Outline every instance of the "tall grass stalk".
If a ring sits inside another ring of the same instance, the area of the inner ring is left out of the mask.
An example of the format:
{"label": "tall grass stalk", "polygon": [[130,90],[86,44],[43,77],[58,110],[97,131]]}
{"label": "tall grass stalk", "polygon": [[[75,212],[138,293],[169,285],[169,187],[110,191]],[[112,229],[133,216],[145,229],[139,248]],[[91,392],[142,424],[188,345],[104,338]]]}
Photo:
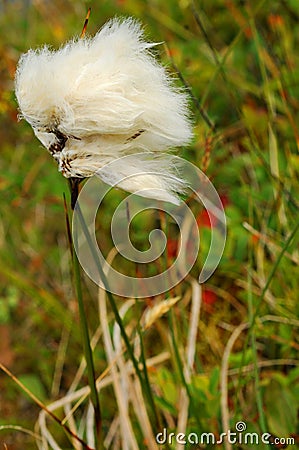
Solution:
{"label": "tall grass stalk", "polygon": [[299,221],[295,226],[293,230],[289,235],[278,256],[274,264],[273,265],[266,282],[258,299],[258,302],[253,315],[252,318],[251,325],[255,324],[262,302],[265,296],[277,270],[284,255],[297,233],[299,228]]}
{"label": "tall grass stalk", "polygon": [[178,346],[178,340],[175,334],[174,313],[172,309],[167,314],[170,333],[172,346],[173,347],[175,362],[177,366],[178,371],[180,380],[187,394],[189,400],[190,408],[190,412],[194,418],[196,422],[197,426],[197,432],[203,431],[200,423],[199,416],[192,394],[190,390],[190,386],[185,377],[183,364]]}
{"label": "tall grass stalk", "polygon": [[7,368],[0,362],[0,369],[10,377],[18,386],[22,391],[28,395],[30,399],[52,418],[55,422],[59,424],[66,433],[77,441],[82,445],[84,449],[89,450],[93,450],[78,436],[66,425],[64,424],[62,420],[52,412],[50,408],[48,408],[40,401],[38,397],[31,392],[18,378],[13,375],[11,371]]}
{"label": "tall grass stalk", "polygon": [[72,258],[74,278],[77,298],[80,322],[83,347],[87,370],[89,386],[90,388],[90,398],[94,409],[95,427],[95,439],[96,449],[102,448],[101,434],[102,420],[99,398],[96,386],[96,378],[93,357],[93,353],[91,347],[87,320],[84,306],[81,281],[80,266],[72,238],[69,217],[65,197],[64,198],[64,205],[66,221],[67,235],[70,247]]}
{"label": "tall grass stalk", "polygon": [[[253,302],[252,287],[252,280],[251,276],[250,271],[248,271],[247,278],[247,285],[248,283],[247,292],[248,311],[249,319],[249,323],[251,326],[249,329],[249,333],[252,351],[253,353],[254,377],[255,387],[255,394],[259,420],[260,427],[263,433],[267,433],[267,425],[265,416],[263,408],[263,402],[260,384],[260,376],[258,364],[258,357],[256,341],[256,334],[254,325],[252,321],[254,314]],[[253,267],[253,260],[252,245],[249,248],[249,256],[248,260],[250,269]],[[253,207],[252,202],[249,202],[249,216],[251,221],[253,221]],[[244,366],[245,351],[247,347],[245,345],[244,350],[242,357],[242,363],[239,367]]]}
{"label": "tall grass stalk", "polygon": [[160,428],[160,424],[152,394],[150,387],[145,381],[142,375],[141,371],[139,367],[139,363],[136,358],[129,338],[127,334],[120,315],[114,298],[110,290],[108,281],[103,269],[96,250],[93,246],[90,236],[89,231],[83,216],[80,205],[77,201],[76,208],[81,226],[86,239],[90,249],[93,259],[97,266],[101,280],[107,293],[107,296],[111,307],[115,317],[116,321],[119,326],[126,348],[135,370],[150,406],[153,416],[154,421],[158,430]]}
{"label": "tall grass stalk", "polygon": [[79,262],[75,251],[73,251],[73,260],[74,274],[76,289],[79,312],[81,328],[84,353],[86,361],[87,371],[90,390],[90,397],[94,408],[95,420],[95,437],[96,449],[101,449],[102,447],[101,433],[102,423],[102,418],[99,398],[96,386],[96,378],[93,357],[90,342],[87,320],[83,301],[81,281]]}

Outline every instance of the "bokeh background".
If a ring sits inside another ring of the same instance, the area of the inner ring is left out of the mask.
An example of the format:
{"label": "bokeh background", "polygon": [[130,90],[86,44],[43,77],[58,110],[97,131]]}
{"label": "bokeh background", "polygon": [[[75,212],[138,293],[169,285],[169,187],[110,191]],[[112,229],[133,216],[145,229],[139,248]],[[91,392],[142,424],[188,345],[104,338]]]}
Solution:
{"label": "bokeh background", "polygon": [[[211,432],[218,436],[227,422],[233,431],[237,420],[246,421],[248,430],[259,433],[266,431],[280,437],[291,437],[298,443],[299,370],[298,365],[298,304],[299,255],[298,251],[299,135],[299,15],[297,1],[180,0],[50,1],[15,1],[0,2],[0,361],[46,405],[64,396],[72,384],[82,357],[81,336],[66,232],[63,193],[69,196],[66,180],[57,172],[56,164],[38,142],[28,124],[19,120],[14,91],[14,75],[17,62],[23,51],[46,44],[57,48],[67,40],[80,34],[88,6],[93,7],[87,31],[92,35],[113,15],[131,15],[143,21],[149,40],[166,43],[156,48],[160,59],[177,80],[177,84],[189,91],[195,134],[193,144],[179,153],[203,170],[214,184],[224,204],[228,222],[228,237],[224,255],[216,272],[202,287],[193,287],[213,228],[204,210],[194,209],[202,239],[201,253],[189,277],[172,291],[159,297],[133,303],[123,321],[132,340],[145,311],[166,300],[179,296],[180,300],[172,306],[166,305],[167,313],[158,312],[150,328],[142,331],[145,358],[165,354],[165,360],[153,365],[147,374],[160,420],[172,431],[176,430],[181,411],[183,391],[192,402],[187,409],[186,432]],[[14,380],[2,371],[0,375],[0,448],[14,450],[37,448],[36,437],[32,436],[41,409],[19,388]],[[113,207],[126,195],[119,191],[113,191],[99,219],[98,232],[103,250],[108,255],[111,248],[109,229]],[[97,289],[84,278],[84,297],[91,335],[99,328]],[[101,392],[104,435],[119,413],[112,384]],[[142,249],[153,225],[164,221],[159,215],[136,220],[133,236],[135,244]],[[200,303],[192,365],[188,368],[186,351],[196,297]],[[94,352],[97,376],[107,368],[107,353],[100,337]],[[139,448],[152,448],[145,439],[135,415],[131,410],[128,415]],[[178,234],[170,228],[165,260],[168,265],[176,257]],[[50,429],[62,449],[75,448],[58,425]],[[119,432],[115,431],[109,448],[126,448]],[[159,263],[140,269],[142,275],[154,273],[159,268]],[[239,444],[237,448],[267,448],[263,445]],[[108,326],[113,328],[114,316],[108,307]],[[73,420],[84,420],[83,406]],[[84,374],[77,386],[86,386],[87,380]],[[173,443],[168,448],[179,448]]]}

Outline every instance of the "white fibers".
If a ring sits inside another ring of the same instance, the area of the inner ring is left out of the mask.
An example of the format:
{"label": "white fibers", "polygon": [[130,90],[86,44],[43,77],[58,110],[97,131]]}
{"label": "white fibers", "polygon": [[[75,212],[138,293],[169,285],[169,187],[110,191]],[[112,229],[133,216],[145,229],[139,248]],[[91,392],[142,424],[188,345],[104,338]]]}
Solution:
{"label": "white fibers", "polygon": [[[161,158],[151,160],[141,156],[145,153],[153,152],[161,154],[164,150],[187,144],[192,138],[186,94],[173,85],[165,70],[152,55],[150,50],[155,44],[146,42],[139,22],[129,19],[111,19],[93,38],[74,39],[55,51],[46,46],[36,50],[30,50],[21,56],[16,73],[16,95],[22,117],[29,122],[38,138],[58,162],[59,169],[65,177],[83,178],[92,176],[95,172],[109,162],[128,154],[136,154],[136,165],[144,171],[144,179],[140,176],[135,183],[123,182],[123,189],[134,192],[139,189],[156,187],[165,189],[165,199],[177,203],[175,192],[182,192],[184,184],[172,168],[161,164]],[[130,167],[120,167],[123,177],[129,176],[131,171]],[[112,184],[109,175],[105,171],[105,182]],[[148,168],[157,174],[146,175]],[[164,182],[169,177],[169,184]]]}

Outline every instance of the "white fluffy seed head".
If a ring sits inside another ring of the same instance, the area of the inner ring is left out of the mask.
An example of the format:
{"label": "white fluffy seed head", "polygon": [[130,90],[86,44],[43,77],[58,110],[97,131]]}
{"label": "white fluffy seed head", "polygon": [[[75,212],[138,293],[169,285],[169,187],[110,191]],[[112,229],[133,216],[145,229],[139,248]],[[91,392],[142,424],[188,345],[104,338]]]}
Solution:
{"label": "white fluffy seed head", "polygon": [[[183,91],[175,87],[164,69],[151,54],[150,50],[155,44],[146,42],[143,32],[138,22],[130,18],[125,20],[114,19],[110,21],[92,38],[74,39],[55,52],[46,46],[37,50],[30,50],[19,59],[16,75],[16,95],[20,108],[21,116],[31,124],[37,137],[56,159],[64,176],[82,178],[91,176],[106,163],[127,154],[149,152],[158,152],[186,144],[191,140],[192,134],[186,95]],[[154,167],[159,175],[162,171],[160,163]],[[136,191],[136,186],[126,185],[126,190]],[[169,188],[169,193],[179,188],[177,184]],[[142,161],[144,172],[148,169]]]}

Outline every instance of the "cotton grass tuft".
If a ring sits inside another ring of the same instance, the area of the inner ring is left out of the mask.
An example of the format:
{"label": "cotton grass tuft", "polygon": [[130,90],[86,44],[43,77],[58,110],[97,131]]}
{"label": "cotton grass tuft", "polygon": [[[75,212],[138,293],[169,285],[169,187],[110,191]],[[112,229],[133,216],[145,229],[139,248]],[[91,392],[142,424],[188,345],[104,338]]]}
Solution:
{"label": "cotton grass tuft", "polygon": [[[192,137],[192,132],[186,94],[175,86],[162,65],[160,65],[151,53],[151,48],[157,44],[146,42],[142,28],[137,20],[130,19],[112,19],[93,37],[72,40],[55,52],[47,46],[36,50],[30,50],[21,57],[17,68],[15,84],[20,111],[20,117],[25,119],[32,127],[37,137],[57,161],[60,170],[65,177],[82,179],[93,175],[106,164],[125,155],[136,154],[135,166],[140,168],[145,177],[139,176],[135,182],[126,181],[122,187],[126,190],[133,192],[143,189],[150,189],[145,196],[156,197],[158,193],[150,190],[154,187],[165,191],[164,199],[177,203],[176,192],[183,192],[184,185],[175,168],[163,165],[159,159],[143,157],[145,153],[160,153],[176,147],[188,144]],[[131,167],[120,167],[122,177],[130,176]],[[105,182],[112,184],[116,174],[109,175],[105,171]],[[160,181],[161,176],[169,181],[165,183]]]}

